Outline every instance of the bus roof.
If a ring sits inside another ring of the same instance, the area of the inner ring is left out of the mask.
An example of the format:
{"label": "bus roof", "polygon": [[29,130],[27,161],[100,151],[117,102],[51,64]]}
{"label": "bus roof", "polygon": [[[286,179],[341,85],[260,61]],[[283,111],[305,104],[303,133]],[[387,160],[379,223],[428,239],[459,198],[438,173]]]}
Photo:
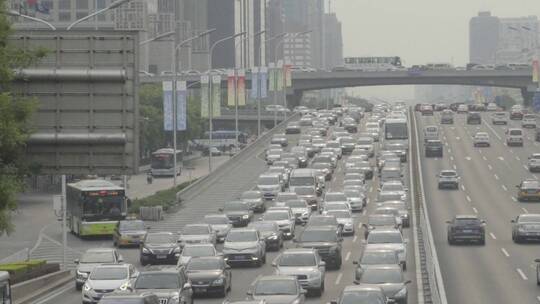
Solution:
{"label": "bus roof", "polygon": [[6,271],[0,271],[0,282],[9,280],[10,277],[8,272]]}
{"label": "bus roof", "polygon": [[[161,148],[152,153],[153,154],[172,154],[174,151],[174,149],[172,148]],[[176,149],[177,153],[182,153],[182,150]]]}
{"label": "bus roof", "polygon": [[109,181],[101,179],[94,179],[90,180],[82,180],[75,183],[73,183],[67,184],[71,187],[78,189],[82,191],[105,190],[124,190],[124,188],[113,183]]}

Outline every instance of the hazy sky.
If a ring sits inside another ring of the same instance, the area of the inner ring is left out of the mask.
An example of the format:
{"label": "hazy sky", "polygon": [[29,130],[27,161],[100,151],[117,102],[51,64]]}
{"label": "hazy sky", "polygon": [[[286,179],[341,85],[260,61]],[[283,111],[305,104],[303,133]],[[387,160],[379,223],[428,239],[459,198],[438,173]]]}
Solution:
{"label": "hazy sky", "polygon": [[[540,16],[540,0],[449,0],[445,1],[437,0],[331,0],[331,10],[337,14],[343,25],[344,51],[344,56],[400,56],[406,66],[431,62],[452,62],[458,66],[464,66],[468,61],[468,25],[470,18],[477,15],[478,11],[490,10],[493,15],[500,17],[517,17],[533,15]],[[412,92],[411,88],[387,88],[361,89],[366,95],[397,96],[403,93],[408,95]]]}

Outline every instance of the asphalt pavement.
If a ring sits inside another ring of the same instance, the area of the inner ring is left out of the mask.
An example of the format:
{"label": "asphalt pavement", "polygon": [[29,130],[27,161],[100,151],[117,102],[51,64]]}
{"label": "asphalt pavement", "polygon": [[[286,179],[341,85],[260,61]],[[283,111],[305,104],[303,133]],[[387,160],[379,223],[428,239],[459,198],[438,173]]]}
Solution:
{"label": "asphalt pavement", "polygon": [[[540,303],[540,291],[536,282],[536,264],[533,260],[540,256],[539,244],[515,244],[511,238],[511,220],[521,213],[540,213],[540,203],[521,203],[516,200],[516,185],[526,178],[539,178],[536,174],[529,173],[526,164],[528,155],[539,151],[539,144],[534,141],[534,130],[525,130],[526,135],[524,147],[509,147],[505,145],[504,130],[509,127],[521,127],[521,121],[510,121],[509,126],[495,126],[491,124],[490,112],[482,113],[482,125],[466,125],[466,114],[456,114],[454,125],[440,125],[439,112],[432,116],[422,116],[417,112],[419,134],[425,125],[438,125],[440,129],[440,137],[444,145],[444,158],[421,158],[424,187],[433,234],[449,303]],[[486,245],[449,245],[447,241],[447,221],[457,214],[476,214],[486,221]],[[436,174],[442,169],[455,169],[461,177],[459,190],[438,190]],[[479,131],[486,132],[490,135],[491,147],[473,147],[472,137]]]}
{"label": "asphalt pavement", "polygon": [[[182,209],[162,222],[151,223],[152,231],[167,231],[178,232],[185,224],[195,223],[202,219],[205,214],[216,213],[226,200],[235,199],[244,191],[254,188],[257,176],[266,170],[266,165],[264,159],[264,147],[263,147],[241,161],[238,166],[230,170],[192,200],[183,203]],[[355,213],[356,235],[345,238],[343,244],[343,264],[340,270],[331,270],[327,272],[325,281],[326,289],[321,297],[307,298],[307,303],[325,303],[336,298],[345,286],[352,284],[354,269],[352,262],[360,257],[362,247],[363,233],[361,223],[366,221],[365,213]],[[236,300],[245,299],[248,290],[257,277],[268,274],[273,274],[274,270],[270,263],[280,254],[276,252],[267,252],[267,264],[259,268],[233,268],[232,291],[227,295],[227,299]],[[81,292],[75,290],[74,284],[69,284],[41,299],[35,303],[73,304],[81,302]],[[409,240],[408,247],[408,269],[405,273],[406,278],[414,282],[409,285],[409,303],[417,303],[416,278],[413,237],[410,229],[404,229],[405,237]],[[112,241],[108,239],[92,240],[81,240],[71,236],[70,245],[80,251],[93,247],[112,247]],[[342,187],[343,179],[343,159],[335,171],[332,181],[326,185],[327,190],[339,191]],[[136,265],[139,269],[143,269],[139,262],[139,253],[137,248],[119,249],[126,262]],[[369,198],[367,213],[374,209],[378,186],[378,181],[376,177],[375,180],[368,182]],[[197,298],[194,303],[222,303],[224,298]],[[288,135],[290,145],[295,145],[299,135]],[[285,248],[294,247],[292,241],[286,241]],[[406,170],[404,175],[408,177],[407,164],[404,164]],[[297,227],[297,233],[303,228]],[[218,244],[218,251],[222,246]],[[374,159],[370,160],[374,163]]]}

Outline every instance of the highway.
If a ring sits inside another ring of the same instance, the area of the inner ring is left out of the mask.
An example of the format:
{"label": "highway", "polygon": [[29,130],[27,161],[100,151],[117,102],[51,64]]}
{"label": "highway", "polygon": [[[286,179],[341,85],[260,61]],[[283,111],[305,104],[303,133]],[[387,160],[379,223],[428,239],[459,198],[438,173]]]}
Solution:
{"label": "highway", "polygon": [[[514,244],[511,238],[511,219],[522,213],[540,213],[540,205],[533,203],[521,203],[516,200],[516,186],[523,178],[538,177],[528,172],[526,166],[527,158],[530,154],[539,150],[539,144],[534,141],[534,130],[524,130],[527,135],[524,147],[506,147],[504,140],[504,130],[510,126],[521,127],[521,121],[510,121],[509,126],[493,126],[489,118],[490,112],[482,113],[482,125],[466,125],[466,114],[455,114],[455,125],[439,125],[439,112],[432,116],[422,116],[416,113],[419,135],[424,125],[437,125],[441,128],[440,137],[444,145],[444,158],[421,158],[423,180],[428,211],[441,269],[449,303],[540,303],[540,291],[536,283],[536,265],[533,260],[540,256],[538,244]],[[447,221],[457,214],[476,214],[486,221],[486,246],[469,245],[447,245]],[[442,169],[456,169],[461,178],[459,190],[438,190],[435,175]],[[492,147],[480,148],[473,148],[472,137],[478,131],[489,132]],[[422,143],[419,151],[423,153]]]}
{"label": "highway", "polygon": [[[193,199],[184,203],[184,207],[176,214],[161,222],[151,223],[152,231],[179,231],[185,224],[198,222],[205,214],[216,213],[221,204],[227,200],[237,198],[241,192],[251,189],[255,186],[256,177],[266,169],[263,152],[265,147],[261,147],[249,156],[242,160],[239,165],[218,178],[217,182],[208,187]],[[361,223],[366,221],[366,214],[357,213],[355,218],[356,236],[345,237],[342,254],[343,264],[340,271],[331,270],[327,272],[325,281],[326,289],[321,297],[307,298],[307,303],[325,303],[336,298],[344,287],[352,284],[354,268],[352,262],[358,259],[361,252],[363,236]],[[226,298],[233,300],[240,300],[245,298],[251,284],[259,276],[274,273],[271,263],[279,254],[275,252],[267,252],[267,263],[260,268],[233,268],[232,290]],[[81,293],[75,290],[74,285],[70,283],[62,288],[45,296],[35,303],[42,304],[72,304],[81,302]],[[415,251],[411,229],[404,229],[405,236],[409,241],[407,250],[408,254],[406,277],[412,281],[409,287],[409,303],[417,303]],[[71,237],[70,245],[80,251],[93,247],[111,247],[113,243],[109,240],[79,240]],[[343,180],[343,160],[341,160],[334,173],[332,181],[326,185],[326,190],[341,191]],[[119,250],[127,262],[136,265],[139,269],[143,269],[138,260],[138,248]],[[369,198],[367,213],[374,209],[378,186],[378,182],[376,178],[373,182],[368,182]],[[194,303],[222,303],[223,298],[197,298]],[[288,135],[289,141],[289,146],[295,145],[298,139],[298,135]],[[284,248],[295,247],[291,241],[287,241]],[[302,227],[298,227],[296,232],[301,231]],[[408,168],[404,173],[408,177]],[[223,247],[219,244],[218,251]]]}

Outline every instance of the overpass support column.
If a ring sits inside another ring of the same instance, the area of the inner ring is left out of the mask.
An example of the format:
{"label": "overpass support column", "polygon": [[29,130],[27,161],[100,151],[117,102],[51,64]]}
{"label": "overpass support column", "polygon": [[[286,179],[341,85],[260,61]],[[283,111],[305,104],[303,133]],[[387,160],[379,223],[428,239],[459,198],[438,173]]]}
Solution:
{"label": "overpass support column", "polygon": [[303,91],[296,90],[291,92],[293,93],[291,94],[287,94],[286,98],[287,104],[287,108],[291,109],[297,106],[299,106],[303,96]]}

